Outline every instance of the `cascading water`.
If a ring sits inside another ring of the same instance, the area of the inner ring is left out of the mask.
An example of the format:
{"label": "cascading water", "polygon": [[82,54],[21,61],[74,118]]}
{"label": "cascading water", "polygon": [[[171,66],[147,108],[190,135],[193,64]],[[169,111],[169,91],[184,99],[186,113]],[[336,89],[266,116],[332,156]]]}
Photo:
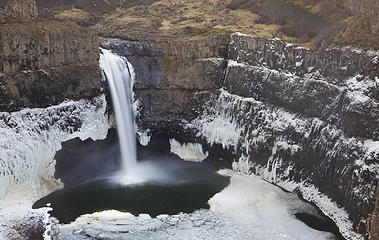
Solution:
{"label": "cascading water", "polygon": [[155,164],[145,161],[142,163],[137,163],[136,138],[136,129],[135,116],[133,108],[134,95],[133,90],[134,70],[131,64],[124,58],[112,53],[111,50],[101,49],[102,53],[100,57],[100,66],[107,79],[110,88],[116,120],[121,152],[121,171],[115,176],[114,180],[125,185],[141,183],[148,181],[163,181],[167,178],[166,173]]}
{"label": "cascading water", "polygon": [[121,156],[121,172],[124,174],[130,174],[130,170],[135,167],[137,163],[136,142],[135,120],[132,108],[133,94],[132,95],[133,80],[131,74],[132,66],[128,63],[126,59],[114,54],[110,50],[101,49],[102,53],[100,57],[100,66],[106,77],[110,88],[117,125],[117,130],[120,142]]}

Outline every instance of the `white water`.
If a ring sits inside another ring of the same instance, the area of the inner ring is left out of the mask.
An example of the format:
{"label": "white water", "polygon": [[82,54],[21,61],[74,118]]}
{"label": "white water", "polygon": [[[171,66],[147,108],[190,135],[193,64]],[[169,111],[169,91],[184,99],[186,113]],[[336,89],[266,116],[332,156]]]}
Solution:
{"label": "white water", "polygon": [[135,121],[132,106],[132,90],[133,84],[128,64],[126,59],[114,54],[108,50],[102,49],[102,53],[100,57],[100,66],[106,77],[110,88],[115,115],[117,124],[117,128],[121,152],[121,172],[126,175],[130,173],[131,169],[135,167],[137,163]]}

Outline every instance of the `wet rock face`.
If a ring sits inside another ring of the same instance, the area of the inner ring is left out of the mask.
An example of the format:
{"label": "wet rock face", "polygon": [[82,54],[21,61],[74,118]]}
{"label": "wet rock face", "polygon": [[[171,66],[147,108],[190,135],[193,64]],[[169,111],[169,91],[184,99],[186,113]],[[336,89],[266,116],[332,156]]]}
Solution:
{"label": "wet rock face", "polygon": [[100,93],[100,75],[98,63],[99,56],[98,43],[96,35],[84,28],[80,27],[76,24],[52,21],[44,22],[31,22],[7,24],[0,26],[0,97],[1,103],[0,111],[13,111],[27,107],[44,107],[60,103],[66,99],[73,99],[90,98],[96,96]]}
{"label": "wet rock face", "polygon": [[[138,126],[143,129],[149,129],[151,134],[167,134],[182,141],[208,143],[214,147],[205,147],[213,156],[215,149],[229,152],[223,157],[237,170],[261,175],[267,180],[278,184],[290,182],[298,184],[300,193],[307,195],[306,186],[316,186],[319,191],[347,210],[355,228],[361,226],[357,231],[367,235],[365,220],[374,210],[375,200],[375,188],[378,177],[379,152],[375,147],[379,136],[378,81],[378,54],[347,49],[333,49],[316,52],[288,45],[278,40],[271,40],[239,34],[234,34],[228,37],[179,43],[159,40],[147,43],[102,39],[101,45],[127,57],[134,67],[136,74],[135,91],[139,106]],[[336,214],[332,218],[342,226],[346,220]],[[347,236],[352,227],[342,227],[341,231]],[[308,200],[323,205],[312,195],[308,195]],[[208,48],[202,48],[206,44],[210,44]]]}

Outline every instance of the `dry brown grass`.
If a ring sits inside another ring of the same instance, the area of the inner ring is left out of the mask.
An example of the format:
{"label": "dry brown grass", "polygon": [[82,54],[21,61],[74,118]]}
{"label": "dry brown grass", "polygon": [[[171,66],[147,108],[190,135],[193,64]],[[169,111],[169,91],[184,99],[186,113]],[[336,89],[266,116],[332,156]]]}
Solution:
{"label": "dry brown grass", "polygon": [[65,19],[76,20],[86,20],[90,19],[91,15],[88,13],[82,10],[74,8],[75,9],[66,10],[62,12],[55,15],[55,18],[65,20]]}
{"label": "dry brown grass", "polygon": [[342,46],[349,45],[358,46],[356,47],[365,48],[370,47],[374,49],[379,49],[379,41],[373,35],[371,31],[369,20],[367,17],[359,16],[349,18],[346,22],[346,27],[338,34],[334,40],[334,44]]}
{"label": "dry brown grass", "polygon": [[340,1],[322,0],[284,0],[287,2],[303,8],[308,10],[311,13],[322,17],[329,20],[336,21],[342,21],[349,17],[349,13],[347,10],[343,9],[343,7]]}
{"label": "dry brown grass", "polygon": [[[366,25],[349,23],[347,28],[343,27],[348,18],[346,12],[334,1],[322,0],[190,0],[141,0],[133,0],[140,3],[135,5],[133,1],[129,2],[131,7],[122,7],[105,16],[104,20],[93,27],[102,37],[117,37],[128,39],[151,40],[157,38],[175,38],[183,40],[191,40],[204,38],[215,35],[236,32],[240,32],[255,36],[261,36],[269,38],[278,37],[286,41],[311,48],[325,47],[335,44],[352,44],[356,46],[375,46],[375,42],[367,33]],[[358,35],[351,29],[357,29],[366,36],[360,41],[354,36]],[[65,15],[76,15],[71,12]]]}
{"label": "dry brown grass", "polygon": [[[106,19],[95,27],[99,34],[105,36],[109,36],[114,35],[125,38],[147,38],[148,34],[171,37],[179,37],[185,39],[197,39],[219,34],[223,34],[233,32],[240,32],[252,35],[258,35],[268,37],[274,37],[279,26],[276,24],[257,24],[256,21],[260,16],[246,9],[230,9],[226,6],[232,1],[218,0],[162,0],[149,5],[140,5],[126,9],[119,9],[114,13],[106,17]],[[285,38],[289,40],[292,38]]]}
{"label": "dry brown grass", "polygon": [[65,10],[59,13],[54,15],[54,18],[58,20],[65,21],[71,21],[83,26],[89,26],[97,23],[101,18],[98,16],[91,13],[89,13],[80,9],[72,8],[74,9]]}

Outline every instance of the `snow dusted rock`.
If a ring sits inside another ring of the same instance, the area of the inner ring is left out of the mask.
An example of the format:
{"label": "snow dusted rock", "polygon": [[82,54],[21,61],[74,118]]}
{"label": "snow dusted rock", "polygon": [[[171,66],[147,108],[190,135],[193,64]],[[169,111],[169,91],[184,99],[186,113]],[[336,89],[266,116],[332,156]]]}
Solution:
{"label": "snow dusted rock", "polygon": [[182,159],[186,161],[201,162],[208,157],[209,153],[208,152],[204,153],[203,150],[202,145],[198,143],[185,143],[181,144],[181,143],[174,139],[170,139],[170,151],[178,156]]}
{"label": "snow dusted rock", "polygon": [[310,50],[289,45],[279,40],[271,40],[243,35],[236,33],[231,36],[229,51],[228,73],[226,77],[224,86],[229,92],[267,102],[310,116],[320,118],[344,130],[347,135],[356,136],[378,140],[379,136],[379,107],[378,83],[379,75],[379,53],[375,52],[364,53],[350,49],[330,49],[318,52],[314,52]]}
{"label": "snow dusted rock", "polygon": [[[219,95],[210,100],[205,112],[186,126],[195,130],[211,144],[215,138],[225,139],[224,135],[233,131],[235,139],[224,146],[234,153],[233,169],[247,173],[253,173],[261,176],[271,182],[278,184],[291,191],[297,189],[307,199],[315,203],[329,216],[335,221],[344,235],[349,238],[354,226],[343,210],[341,214],[329,212],[332,208],[336,209],[341,205],[349,212],[354,224],[358,225],[361,219],[365,219],[373,210],[375,199],[375,184],[379,175],[378,166],[379,152],[376,141],[363,141],[358,138],[345,136],[342,130],[319,119],[302,116],[251,98],[246,98],[221,90]],[[219,124],[212,124],[220,121],[230,123],[233,127],[226,129],[218,129]],[[331,207],[324,203],[329,197],[329,201],[338,203]],[[312,196],[324,193],[328,198],[317,198]],[[307,196],[308,191],[313,193]],[[307,188],[311,187],[312,191]]]}
{"label": "snow dusted rock", "polygon": [[26,109],[16,112],[9,113],[5,112],[0,112],[0,217],[1,221],[0,228],[0,239],[40,239],[46,228],[43,219],[47,218],[47,208],[32,210],[32,203],[43,195],[62,187],[61,181],[54,179],[55,163],[54,155],[61,147],[62,142],[78,137],[82,140],[89,138],[94,139],[105,139],[109,126],[105,113],[106,103],[104,95],[89,100],[71,101],[43,109]]}
{"label": "snow dusted rock", "polygon": [[[199,142],[209,154],[208,159],[221,159],[236,170],[260,175],[268,181],[282,185],[291,191],[297,189],[304,197],[317,204],[326,214],[336,221],[346,238],[360,238],[354,232],[368,233],[365,219],[374,211],[375,187],[379,177],[379,101],[378,96],[379,64],[379,53],[346,48],[321,50],[317,52],[287,44],[277,39],[272,40],[235,33],[228,37],[222,36],[218,41],[204,40],[189,41],[180,45],[158,42],[142,43],[102,39],[103,44],[128,57],[136,66],[136,95],[140,111],[137,123],[143,129],[149,129],[152,136],[163,133],[182,142]],[[206,43],[210,44],[212,51],[201,47]]]}
{"label": "snow dusted rock", "polygon": [[106,104],[105,97],[101,96],[90,100],[70,101],[44,109],[27,109],[17,112],[10,113],[4,112],[0,113],[0,184],[0,198],[4,197],[9,187],[28,181],[34,181],[36,191],[43,189],[43,182],[53,179],[55,168],[54,155],[61,147],[62,142],[78,137],[83,140],[89,138],[96,140],[105,138],[108,130],[107,119],[105,115]]}

